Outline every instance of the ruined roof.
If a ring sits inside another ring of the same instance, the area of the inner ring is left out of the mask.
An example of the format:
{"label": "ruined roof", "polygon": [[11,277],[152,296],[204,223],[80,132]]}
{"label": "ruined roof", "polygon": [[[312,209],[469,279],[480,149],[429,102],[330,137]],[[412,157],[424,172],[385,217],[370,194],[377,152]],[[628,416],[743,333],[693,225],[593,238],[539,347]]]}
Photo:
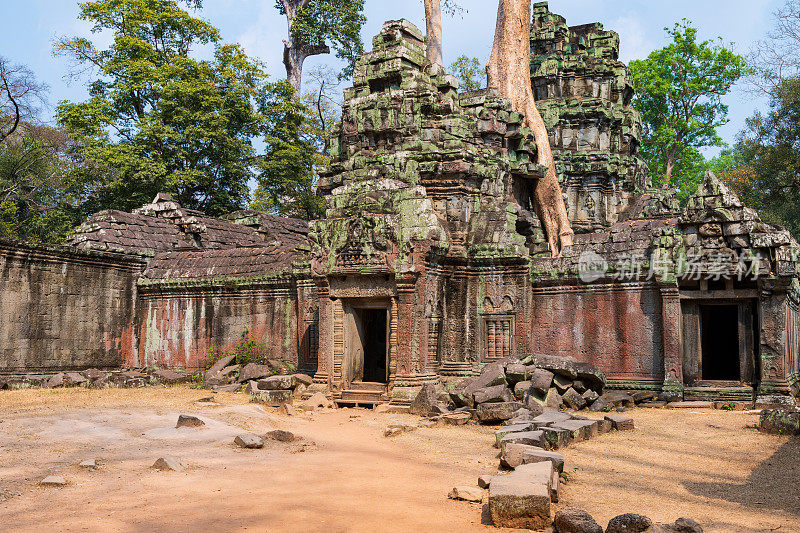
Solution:
{"label": "ruined roof", "polygon": [[165,252],[156,254],[151,261],[140,282],[145,284],[196,280],[227,280],[239,278],[270,278],[292,271],[294,264],[304,262],[306,258],[304,251],[275,242],[266,245],[242,247],[229,249]]}
{"label": "ruined roof", "polygon": [[228,249],[245,246],[263,246],[265,242],[277,242],[292,248],[305,245],[308,227],[305,221],[277,217],[250,211],[241,211],[257,222],[251,225],[239,223],[241,218],[231,214],[232,220],[206,216],[200,212],[183,208],[168,195],[161,193],[154,200],[131,213],[115,210],[105,210],[90,216],[75,233],[68,238],[68,244],[78,248],[139,253],[145,255],[160,252],[182,250],[207,250]]}

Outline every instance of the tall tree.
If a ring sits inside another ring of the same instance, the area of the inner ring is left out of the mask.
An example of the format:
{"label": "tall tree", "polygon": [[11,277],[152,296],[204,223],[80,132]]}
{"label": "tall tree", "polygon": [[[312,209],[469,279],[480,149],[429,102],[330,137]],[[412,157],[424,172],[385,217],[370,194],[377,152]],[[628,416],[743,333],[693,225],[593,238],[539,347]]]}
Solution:
{"label": "tall tree", "polygon": [[336,52],[336,56],[347,63],[342,76],[350,76],[357,58],[364,53],[360,31],[367,18],[363,15],[364,0],[339,0],[334,2],[325,0],[276,0],[275,7],[287,18],[288,30],[288,38],[284,42],[284,51],[283,60],[288,80],[299,95],[301,90],[303,66],[305,59],[312,56],[331,53],[330,43]]}
{"label": "tall tree", "polygon": [[0,142],[14,133],[23,122],[31,122],[37,118],[40,106],[44,104],[47,86],[39,82],[29,68],[23,65],[13,64],[8,60],[0,56]]}
{"label": "tall tree", "polygon": [[[239,46],[222,44],[217,29],[181,7],[200,8],[202,0],[94,0],[80,3],[80,18],[94,23],[93,32],[107,31],[113,39],[108,47],[100,49],[85,37],[63,38],[56,43],[56,51],[71,56],[82,66],[100,75],[90,86],[90,99],[81,103],[62,102],[57,109],[58,120],[78,142],[74,149],[84,161],[103,168],[103,172],[77,173],[74,179],[88,192],[89,209],[115,208],[128,210],[149,201],[160,191],[172,193],[184,206],[219,215],[245,206],[249,196],[248,182],[255,176],[259,161],[252,142],[262,134],[262,119],[255,106],[256,97],[264,98],[266,76],[261,64],[248,58]],[[215,48],[213,61],[201,61],[191,56],[193,47],[211,43]]]}
{"label": "tall tree", "polygon": [[426,27],[426,55],[432,66],[435,71],[439,71],[443,69],[443,49],[442,26],[442,13],[443,9],[447,14],[454,15],[464,11],[457,0],[424,0]]}
{"label": "tall tree", "polygon": [[0,237],[19,239],[35,242],[61,242],[80,221],[80,214],[75,208],[75,202],[65,178],[74,167],[74,162],[69,156],[72,140],[63,130],[22,122],[14,133],[0,141]]}
{"label": "tall tree", "polygon": [[724,46],[721,41],[698,41],[698,31],[685,19],[671,29],[664,28],[673,41],[665,47],[650,54],[647,59],[632,61],[630,66],[637,91],[634,106],[641,114],[644,127],[642,154],[648,163],[653,177],[679,187],[683,184],[674,177],[676,166],[689,166],[685,158],[694,158],[700,148],[723,144],[716,130],[727,122],[728,106],[721,100],[736,82],[749,71],[745,59]]}
{"label": "tall tree", "polygon": [[485,75],[485,68],[478,58],[471,58],[463,55],[460,56],[450,65],[449,70],[459,81],[461,91],[472,91],[480,89]]}
{"label": "tall tree", "polygon": [[572,244],[573,236],[558,179],[547,130],[543,120],[536,106],[531,83],[530,63],[531,50],[530,41],[532,12],[530,0],[499,0],[496,30],[490,59],[486,69],[488,86],[498,89],[501,95],[511,101],[513,109],[525,115],[524,125],[532,129],[537,144],[538,162],[547,167],[546,176],[538,181],[534,194],[534,207],[544,229],[553,256],[560,256],[564,247]]}

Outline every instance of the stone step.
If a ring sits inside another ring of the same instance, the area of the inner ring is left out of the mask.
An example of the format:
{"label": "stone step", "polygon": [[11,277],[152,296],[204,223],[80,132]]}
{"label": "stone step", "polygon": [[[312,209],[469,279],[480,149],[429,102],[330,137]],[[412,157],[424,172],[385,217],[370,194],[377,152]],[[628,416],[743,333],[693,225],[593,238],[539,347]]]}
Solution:
{"label": "stone step", "polygon": [[385,392],[387,387],[386,384],[381,383],[367,382],[352,382],[348,390],[355,391],[376,391],[382,394]]}

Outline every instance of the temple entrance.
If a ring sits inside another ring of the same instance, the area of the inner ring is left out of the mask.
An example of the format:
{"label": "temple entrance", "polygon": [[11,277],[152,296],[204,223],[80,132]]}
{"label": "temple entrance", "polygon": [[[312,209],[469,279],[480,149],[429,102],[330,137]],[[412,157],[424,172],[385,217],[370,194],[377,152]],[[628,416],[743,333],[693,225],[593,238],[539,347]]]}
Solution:
{"label": "temple entrance", "polygon": [[740,366],[739,323],[739,307],[735,305],[700,305],[701,345],[702,361],[700,366],[701,370],[701,379],[705,381],[740,381],[741,377]]}
{"label": "temple entrance", "polygon": [[370,305],[354,303],[345,307],[345,355],[343,367],[345,382],[348,387],[355,383],[388,384],[388,307],[377,304]]}

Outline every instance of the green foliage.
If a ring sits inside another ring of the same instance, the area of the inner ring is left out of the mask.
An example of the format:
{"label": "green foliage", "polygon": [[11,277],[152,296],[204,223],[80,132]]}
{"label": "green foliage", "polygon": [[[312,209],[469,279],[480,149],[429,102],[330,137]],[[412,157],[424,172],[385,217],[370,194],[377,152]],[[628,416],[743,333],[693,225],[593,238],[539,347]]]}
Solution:
{"label": "green foliage", "polygon": [[738,195],[745,204],[757,210],[764,221],[785,226],[796,237],[800,237],[800,212],[797,207],[800,203],[800,78],[791,78],[780,82],[772,92],[770,110],[767,114],[757,113],[747,121],[747,128],[739,136],[733,148],[724,152],[720,157],[712,161],[712,168]]}
{"label": "green foliage", "polygon": [[[251,142],[261,133],[262,121],[255,106],[256,98],[264,99],[266,75],[261,64],[248,58],[239,46],[221,44],[218,29],[182,9],[179,0],[99,0],[80,3],[80,18],[94,24],[93,32],[108,31],[114,40],[106,49],[99,49],[87,38],[77,37],[58,40],[55,51],[71,56],[80,65],[100,75],[90,86],[90,99],[81,103],[62,102],[57,109],[58,120],[76,138],[75,155],[93,172],[78,171],[72,175],[73,185],[86,194],[85,211],[112,208],[129,210],[151,200],[157,192],[168,192],[186,207],[204,210],[216,216],[245,206],[249,197],[248,182],[255,174],[258,161]],[[190,56],[193,47],[210,44],[215,46],[213,61],[200,61]],[[202,0],[186,0],[181,2],[190,8],[199,8]]]}
{"label": "green foliage", "polygon": [[477,90],[481,88],[485,77],[485,69],[481,62],[478,58],[471,58],[464,55],[461,55],[451,64],[449,70],[459,81],[460,86],[459,90],[464,92]]}
{"label": "green foliage", "polygon": [[[363,11],[364,7],[364,0],[340,0],[333,2],[325,0],[310,0],[296,12],[290,30],[290,35],[294,46],[330,44],[336,52],[336,56],[346,62],[346,66],[341,74],[342,78],[351,77],[357,58],[364,53],[364,49],[360,34],[361,28],[366,21]],[[287,15],[283,0],[275,0],[275,6],[282,15]]]}
{"label": "green foliage", "polygon": [[74,201],[64,183],[64,177],[75,166],[67,154],[73,141],[61,130],[23,123],[13,133],[0,142],[0,237],[38,242],[61,242],[80,221],[80,213],[74,209]]}
{"label": "green foliage", "polygon": [[640,154],[647,161],[655,183],[669,183],[679,189],[681,196],[686,197],[695,189],[703,175],[704,161],[699,148],[723,145],[716,128],[727,123],[728,108],[721,100],[736,82],[750,71],[744,59],[716,41],[698,42],[698,31],[685,19],[670,29],[664,28],[673,41],[665,47],[650,54],[647,59],[632,61],[630,67],[637,92],[633,105],[641,114],[644,127],[644,135]]}
{"label": "green foliage", "polygon": [[273,84],[273,98],[262,102],[261,110],[267,126],[265,138],[266,150],[261,162],[253,208],[308,220],[318,218],[324,213],[324,200],[316,194],[316,164],[326,162],[320,156],[321,140],[327,133],[315,126],[312,112],[296,95],[290,83],[285,80]]}

